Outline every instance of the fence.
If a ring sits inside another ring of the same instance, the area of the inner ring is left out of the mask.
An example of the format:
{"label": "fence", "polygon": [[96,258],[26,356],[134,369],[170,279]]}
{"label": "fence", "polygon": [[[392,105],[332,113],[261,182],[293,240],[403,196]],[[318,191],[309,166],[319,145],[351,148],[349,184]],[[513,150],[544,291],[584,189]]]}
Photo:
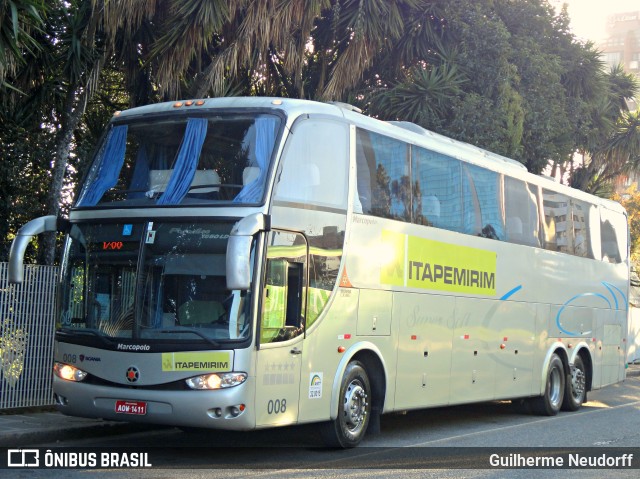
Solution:
{"label": "fence", "polygon": [[7,263],[0,263],[0,409],[51,405],[53,401],[52,392],[52,365],[55,324],[55,301],[58,267],[29,265],[25,266],[24,283],[17,285],[8,285]]}

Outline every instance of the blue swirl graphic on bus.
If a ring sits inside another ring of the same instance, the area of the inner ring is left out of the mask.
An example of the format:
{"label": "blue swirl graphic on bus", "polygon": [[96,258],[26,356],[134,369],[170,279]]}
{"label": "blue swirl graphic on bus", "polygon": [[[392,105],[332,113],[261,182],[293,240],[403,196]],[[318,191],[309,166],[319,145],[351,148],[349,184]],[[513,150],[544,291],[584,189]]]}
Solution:
{"label": "blue swirl graphic on bus", "polygon": [[518,292],[518,291],[522,289],[522,285],[518,285],[518,286],[514,288],[508,292],[503,295],[503,296],[499,299],[503,301],[506,300],[514,294]]}
{"label": "blue swirl graphic on bus", "polygon": [[565,302],[556,315],[556,325],[561,332],[569,336],[583,336],[590,335],[593,331],[588,331],[580,333],[565,329],[562,324],[562,315],[567,306],[576,301],[582,298],[589,297],[595,297],[605,301],[609,309],[620,310],[619,305],[618,296],[616,292],[620,294],[623,304],[627,305],[627,299],[625,294],[613,284],[606,282],[600,283],[605,287],[613,299],[613,304],[604,294],[592,292],[584,293],[577,295]]}

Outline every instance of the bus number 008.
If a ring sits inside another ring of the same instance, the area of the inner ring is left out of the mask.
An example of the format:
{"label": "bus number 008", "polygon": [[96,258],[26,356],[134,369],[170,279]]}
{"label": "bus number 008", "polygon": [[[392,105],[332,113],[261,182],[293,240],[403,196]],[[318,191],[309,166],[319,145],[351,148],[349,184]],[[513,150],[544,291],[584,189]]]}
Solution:
{"label": "bus number 008", "polygon": [[286,413],[287,403],[285,398],[282,399],[270,400],[268,402],[267,411],[269,415],[274,414]]}

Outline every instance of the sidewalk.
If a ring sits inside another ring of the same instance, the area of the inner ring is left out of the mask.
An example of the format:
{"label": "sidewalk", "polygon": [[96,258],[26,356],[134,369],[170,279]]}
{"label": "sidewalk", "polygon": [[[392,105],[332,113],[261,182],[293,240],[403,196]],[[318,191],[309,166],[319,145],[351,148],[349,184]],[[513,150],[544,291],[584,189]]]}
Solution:
{"label": "sidewalk", "polygon": [[[167,427],[152,425],[122,422],[106,421],[99,419],[89,419],[66,416],[52,409],[48,410],[11,414],[0,414],[0,447],[14,448],[66,440],[140,432]],[[627,371],[627,377],[635,377],[640,376],[640,364],[629,364]]]}
{"label": "sidewalk", "polygon": [[135,423],[108,421],[68,416],[58,412],[53,408],[45,408],[41,411],[21,413],[18,409],[15,414],[0,414],[0,447],[6,447],[10,448],[84,438],[140,432],[166,427],[153,425]]}

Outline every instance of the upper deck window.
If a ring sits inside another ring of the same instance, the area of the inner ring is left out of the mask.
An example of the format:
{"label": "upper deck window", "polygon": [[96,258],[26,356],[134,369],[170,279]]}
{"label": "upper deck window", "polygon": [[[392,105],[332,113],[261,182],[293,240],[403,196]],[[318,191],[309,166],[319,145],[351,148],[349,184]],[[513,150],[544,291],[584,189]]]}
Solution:
{"label": "upper deck window", "polygon": [[230,114],[204,118],[168,118],[152,121],[134,120],[128,123],[119,123],[110,129],[100,147],[77,202],[80,207],[117,205],[118,207],[167,205],[206,204],[225,202],[236,204],[257,204],[263,201],[266,179],[281,122],[275,115],[248,115]]}

